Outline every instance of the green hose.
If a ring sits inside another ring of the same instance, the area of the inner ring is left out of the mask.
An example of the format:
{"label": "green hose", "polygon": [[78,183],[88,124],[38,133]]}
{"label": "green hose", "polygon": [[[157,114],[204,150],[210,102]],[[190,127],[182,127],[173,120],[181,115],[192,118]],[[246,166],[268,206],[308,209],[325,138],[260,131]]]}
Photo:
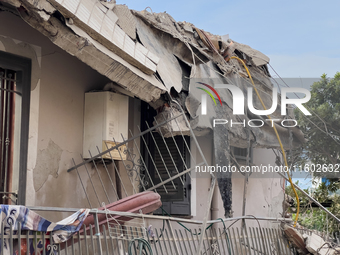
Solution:
{"label": "green hose", "polygon": [[132,247],[136,240],[137,242],[138,240],[138,245],[139,255],[142,255],[144,250],[145,251],[147,255],[149,250],[149,254],[152,255],[153,255],[152,249],[149,243],[145,239],[141,238],[137,238],[132,240],[129,242],[128,250],[128,254],[130,255],[133,255],[132,251]]}

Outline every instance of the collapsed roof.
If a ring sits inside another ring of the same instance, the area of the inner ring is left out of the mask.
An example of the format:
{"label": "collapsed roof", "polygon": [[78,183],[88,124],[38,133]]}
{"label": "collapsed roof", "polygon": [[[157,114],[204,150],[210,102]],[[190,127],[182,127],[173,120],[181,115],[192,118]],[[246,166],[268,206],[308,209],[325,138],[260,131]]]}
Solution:
{"label": "collapsed roof", "polygon": [[[245,115],[233,115],[232,95],[229,90],[218,90],[223,103],[221,107],[216,107],[208,100],[209,115],[200,115],[200,105],[201,91],[197,89],[197,82],[203,82],[213,86],[217,84],[233,84],[237,86],[245,93],[251,84],[245,68],[237,61],[229,57],[236,56],[242,59],[247,66],[265,104],[270,107],[272,103],[272,92],[273,86],[267,66],[270,58],[246,45],[208,33],[187,22],[176,22],[168,13],[154,13],[146,11],[130,11],[126,5],[117,5],[113,2],[108,2],[93,0],[0,0],[2,9],[9,7],[14,8],[26,22],[46,36],[55,44],[113,81],[112,86],[117,92],[139,98],[156,108],[162,109],[163,113],[167,114],[165,105],[168,98],[165,94],[170,94],[182,107],[186,112],[197,135],[203,135],[212,130],[212,118],[231,119],[235,122],[252,119],[266,120],[266,116],[257,116],[248,111]],[[270,123],[265,121],[265,125],[260,128],[244,128],[240,125],[235,127],[223,126],[223,132],[229,132],[230,144],[245,147],[251,142],[254,146],[265,147],[278,147],[279,145]],[[281,116],[278,108],[272,115],[272,119],[279,119],[275,123],[285,148],[297,147],[304,140],[301,131],[296,127],[287,129],[280,124],[282,119],[287,117],[294,118],[292,110],[288,110],[288,116]],[[262,109],[260,102],[254,95],[254,106],[258,109]],[[183,129],[189,130],[183,124]]]}

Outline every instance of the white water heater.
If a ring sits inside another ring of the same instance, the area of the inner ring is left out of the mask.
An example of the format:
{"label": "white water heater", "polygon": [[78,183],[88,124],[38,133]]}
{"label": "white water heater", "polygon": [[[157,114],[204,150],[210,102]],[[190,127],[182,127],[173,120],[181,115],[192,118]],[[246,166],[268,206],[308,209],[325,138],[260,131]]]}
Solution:
{"label": "white water heater", "polygon": [[[126,96],[107,91],[102,91],[100,92],[91,92],[85,93],[84,126],[83,151],[83,156],[85,159],[90,158],[98,154],[97,145],[101,153],[102,152],[113,147],[122,142],[123,141],[122,135],[126,140],[128,137],[128,110],[129,98]],[[126,159],[126,154],[123,153],[126,147],[125,145],[119,147],[119,151],[116,149],[111,151],[111,156],[108,152],[102,158],[111,159],[111,157],[116,160]],[[89,152],[90,149],[91,155]]]}

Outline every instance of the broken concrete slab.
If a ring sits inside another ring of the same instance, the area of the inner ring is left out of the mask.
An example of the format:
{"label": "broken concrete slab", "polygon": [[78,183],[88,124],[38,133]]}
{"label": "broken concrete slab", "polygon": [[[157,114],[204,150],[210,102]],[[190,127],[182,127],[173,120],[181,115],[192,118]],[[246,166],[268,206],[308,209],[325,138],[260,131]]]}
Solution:
{"label": "broken concrete slab", "polygon": [[[157,129],[157,131],[167,138],[172,136],[181,135],[185,135],[189,136],[190,134],[190,129],[187,125],[185,120],[186,116],[180,116],[170,121],[165,125],[162,126]],[[178,105],[172,105],[175,107],[164,107],[162,111],[157,114],[155,118],[156,121],[153,122],[153,125],[164,122],[164,121],[175,117],[180,115],[182,113],[180,110],[176,109]]]}
{"label": "broken concrete slab", "polygon": [[194,97],[190,95],[188,95],[185,100],[185,106],[187,110],[190,115],[191,118],[194,119],[198,117],[197,112],[198,109],[201,103],[201,102]]}
{"label": "broken concrete slab", "polygon": [[[221,119],[229,120],[226,126],[229,131],[230,145],[245,148],[248,146],[246,128],[242,125],[238,125],[230,126],[230,121],[242,123],[244,119],[246,123],[251,119],[259,119],[268,123],[260,128],[250,128],[251,133],[250,138],[252,142],[256,142],[255,146],[260,147],[280,147],[273,129],[266,120],[267,116],[259,116],[251,114],[249,111],[244,115],[233,115],[233,98],[231,92],[227,89],[216,89],[222,101],[222,105],[214,105],[213,100],[207,100],[207,109],[209,109],[209,114],[205,115],[201,115],[201,106],[197,108],[196,114],[190,113],[193,116],[198,116],[196,121],[192,128],[197,131],[196,135],[205,134],[202,130],[206,129],[213,130],[213,126],[212,119],[217,117],[220,112]],[[240,88],[242,91],[246,92],[248,87],[252,86],[247,80],[242,78],[237,74],[232,73],[225,76],[224,77],[214,72],[215,65],[211,61],[203,65],[199,65],[192,69],[193,74],[189,86],[189,96],[201,102],[202,90],[196,88],[200,86],[199,81],[214,87],[217,84],[233,84]],[[254,81],[266,106],[272,105],[271,92],[266,83],[270,77],[257,75]],[[290,143],[289,138],[289,130],[281,126],[280,122],[282,117],[279,112],[280,106],[277,109],[271,116],[275,119],[279,119],[280,121],[274,123],[280,135],[285,148],[289,148]],[[296,127],[291,129],[293,136],[293,147],[298,146],[304,139],[302,132]],[[257,109],[262,109],[262,105],[256,96],[254,96],[254,104]]]}
{"label": "broken concrete slab", "polygon": [[318,255],[328,255],[333,254],[333,251],[330,250],[329,245],[327,245],[323,238],[319,236],[314,233],[311,234],[313,235],[308,235],[306,238],[305,245],[306,243],[306,248],[310,253]]}
{"label": "broken concrete slab", "polygon": [[287,238],[297,250],[299,254],[304,255],[310,254],[309,253],[309,252],[306,248],[306,246],[302,234],[292,227],[286,224],[283,225],[283,230]]}
{"label": "broken concrete slab", "polygon": [[236,49],[244,53],[250,57],[251,57],[253,62],[254,62],[255,66],[259,66],[268,64],[270,60],[267,56],[259,51],[252,48],[250,46],[233,41]]}
{"label": "broken concrete slab", "polygon": [[45,21],[37,12],[35,7],[25,1],[20,9],[20,15],[27,23],[47,37],[55,44],[70,54],[75,56],[88,65],[124,88],[139,98],[154,105],[162,105],[162,103],[158,104],[157,101],[166,90],[162,83],[153,76],[146,74],[139,69],[129,63],[124,59],[120,57],[107,48],[91,38],[88,35],[84,37],[76,34],[56,18],[51,16],[49,20]]}
{"label": "broken concrete slab", "polygon": [[[118,19],[117,15],[111,10],[101,4],[101,2],[93,0],[72,0],[68,1],[64,0],[51,0],[51,2],[63,15],[67,19],[72,19],[75,25],[87,32],[92,38],[107,48],[111,51],[124,59],[128,62],[147,74],[153,74],[156,70],[156,64],[147,57],[141,58],[136,57],[136,47],[135,43],[116,23]],[[139,51],[137,55],[141,54]]]}
{"label": "broken concrete slab", "polygon": [[2,0],[2,2],[9,4],[17,8],[19,8],[21,6],[21,2],[18,0]]}
{"label": "broken concrete slab", "polygon": [[151,13],[145,10],[141,11],[136,11],[132,10],[132,13],[137,17],[144,21],[148,26],[155,28],[160,31],[164,32],[170,35],[174,40],[172,40],[175,47],[173,47],[173,52],[176,57],[181,58],[184,62],[188,63],[207,62],[211,59],[211,56],[202,50],[198,44],[197,40],[194,37],[194,33],[189,33],[184,29],[167,13]]}
{"label": "broken concrete slab", "polygon": [[193,26],[192,24],[184,21],[185,22],[178,22],[178,23],[185,31],[190,33],[194,33]]}
{"label": "broken concrete slab", "polygon": [[111,0],[113,1],[101,1],[101,4],[108,8],[109,10],[113,10],[113,9],[116,5],[116,0]]}
{"label": "broken concrete slab", "polygon": [[117,5],[113,8],[113,12],[117,15],[118,19],[117,23],[125,32],[128,35],[134,40],[136,39],[136,20],[135,16],[131,13],[130,9],[125,5]]}
{"label": "broken concrete slab", "polygon": [[178,61],[174,55],[172,50],[173,46],[171,40],[171,36],[162,34],[163,33],[151,28],[142,21],[139,20],[137,23],[137,29],[139,37],[144,46],[159,57],[160,60],[157,66],[157,71],[169,92],[173,86],[178,93],[182,90],[182,70],[180,65]]}

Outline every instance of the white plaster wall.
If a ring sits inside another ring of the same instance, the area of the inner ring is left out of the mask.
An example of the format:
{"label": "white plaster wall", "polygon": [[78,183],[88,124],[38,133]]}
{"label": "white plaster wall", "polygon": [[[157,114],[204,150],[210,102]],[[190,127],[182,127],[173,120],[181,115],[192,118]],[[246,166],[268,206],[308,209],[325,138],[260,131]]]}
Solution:
{"label": "white plaster wall", "polygon": [[[249,178],[247,189],[246,198],[245,215],[251,215],[259,217],[266,217],[281,218],[281,214],[283,211],[282,203],[284,198],[283,181],[278,174],[267,174],[263,175],[258,173],[259,174],[252,174]],[[232,184],[232,203],[233,217],[242,216],[244,185],[244,176],[239,173],[233,173]],[[253,150],[253,162],[255,165],[268,164],[275,166],[275,161],[276,157],[271,149],[261,149],[257,148]],[[219,192],[215,192],[218,198],[217,204],[218,202],[217,210],[215,213],[214,218],[224,218],[224,214],[223,203]],[[278,224],[267,221],[260,221],[261,227],[268,227],[275,226]],[[257,227],[258,225],[257,221],[253,220],[246,220],[247,226]],[[234,226],[240,226],[240,222]]]}
{"label": "white plaster wall", "polygon": [[[33,63],[31,92],[29,152],[28,166],[26,204],[31,205],[80,208],[88,206],[85,196],[77,176],[76,171],[67,174],[66,170],[72,166],[72,157],[74,157],[77,163],[80,162],[80,153],[82,153],[84,93],[90,90],[102,88],[108,80],[78,60],[54,45],[50,41],[19,18],[10,13],[0,12],[0,24],[6,24],[6,26],[0,26],[1,49],[14,54],[31,58]],[[49,219],[57,220],[66,215],[49,214]],[[85,185],[89,189],[89,182],[87,176],[83,175]],[[90,173],[94,176],[94,169],[90,169]],[[103,191],[98,192],[102,195]]]}

